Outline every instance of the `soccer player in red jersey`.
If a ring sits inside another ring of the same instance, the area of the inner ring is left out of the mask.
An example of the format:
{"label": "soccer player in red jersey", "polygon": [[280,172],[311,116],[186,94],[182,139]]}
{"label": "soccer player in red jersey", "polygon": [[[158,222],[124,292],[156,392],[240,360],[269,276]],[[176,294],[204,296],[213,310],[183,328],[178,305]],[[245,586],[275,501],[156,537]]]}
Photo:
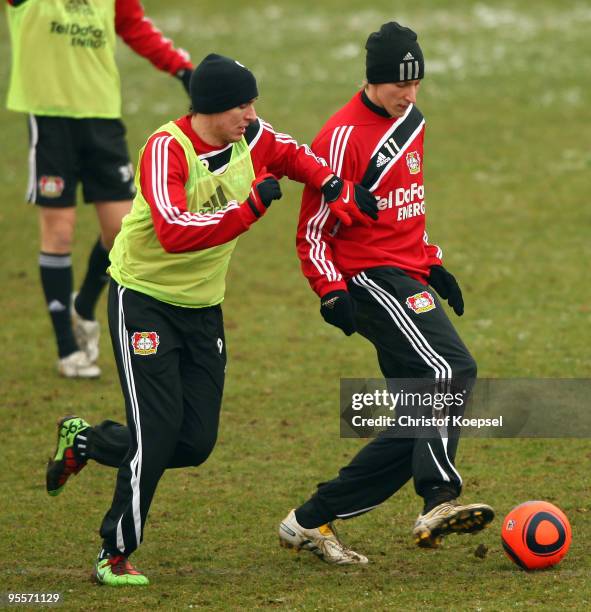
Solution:
{"label": "soccer player in red jersey", "polygon": [[[464,310],[463,296],[454,276],[443,267],[441,248],[428,242],[425,226],[425,191],[423,180],[425,119],[415,104],[424,74],[424,60],[415,32],[392,21],[370,35],[366,44],[366,85],[325,123],[312,145],[313,152],[326,158],[337,174],[367,187],[377,197],[379,220],[370,227],[342,225],[328,210],[321,193],[309,186],[304,190],[297,236],[297,248],[303,272],[320,299],[322,318],[348,335],[358,332],[376,347],[380,369],[391,386],[398,379],[411,379],[419,389],[431,389],[436,384],[445,384],[449,389],[472,384],[476,376],[476,363],[452,325],[433,289],[461,316]],[[492,508],[484,504],[461,505],[457,500],[463,483],[455,464],[457,438],[435,427],[414,437],[378,436],[341,469],[337,478],[321,484],[311,499],[289,514],[279,526],[280,541],[285,546],[311,550],[327,562],[339,564],[367,563],[367,558],[346,548],[338,539],[330,526],[333,519],[349,519],[377,507],[411,479],[424,504],[413,531],[418,546],[435,548],[445,534],[479,531],[495,517]]]}

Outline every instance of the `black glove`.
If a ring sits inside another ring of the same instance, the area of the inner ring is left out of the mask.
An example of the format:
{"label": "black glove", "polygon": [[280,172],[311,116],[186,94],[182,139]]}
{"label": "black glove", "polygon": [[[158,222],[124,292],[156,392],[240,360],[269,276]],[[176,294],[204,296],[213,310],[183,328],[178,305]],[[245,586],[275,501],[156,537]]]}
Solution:
{"label": "black glove", "polygon": [[193,71],[192,69],[182,69],[177,72],[175,76],[181,81],[184,88],[190,97],[190,82]]}
{"label": "black glove", "polygon": [[348,337],[356,331],[356,326],[354,318],[354,304],[348,291],[342,290],[336,290],[328,293],[321,298],[321,303],[320,312],[325,321],[330,324],[341,329]]}
{"label": "black glove", "polygon": [[255,215],[259,217],[263,214],[273,201],[281,198],[282,194],[279,182],[273,174],[267,172],[266,166],[257,177],[253,180],[247,201]]}
{"label": "black glove", "polygon": [[430,274],[426,281],[435,289],[442,299],[447,300],[449,305],[458,316],[462,316],[464,312],[464,302],[461,290],[454,276],[450,273],[442,266],[435,265],[430,267]]}
{"label": "black glove", "polygon": [[331,211],[344,225],[349,226],[355,221],[367,227],[371,226],[371,222],[366,218],[369,217],[375,221],[378,217],[377,201],[374,195],[363,186],[341,178],[337,176],[334,176],[320,188]]}

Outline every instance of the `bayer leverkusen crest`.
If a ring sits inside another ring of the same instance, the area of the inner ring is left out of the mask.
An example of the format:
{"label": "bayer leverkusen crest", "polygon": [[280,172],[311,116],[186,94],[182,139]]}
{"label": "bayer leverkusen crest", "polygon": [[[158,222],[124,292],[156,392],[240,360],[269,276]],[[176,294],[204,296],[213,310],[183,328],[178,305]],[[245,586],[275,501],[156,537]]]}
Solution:
{"label": "bayer leverkusen crest", "polygon": [[59,176],[54,176],[44,175],[39,178],[38,184],[40,195],[45,198],[57,198],[61,196],[64,190],[65,182],[63,178]]}
{"label": "bayer leverkusen crest", "polygon": [[436,308],[435,302],[433,296],[428,291],[424,291],[408,297],[406,300],[406,304],[408,308],[412,310],[418,314],[429,311]]}
{"label": "bayer leverkusen crest", "polygon": [[406,162],[408,167],[411,174],[418,174],[421,169],[421,159],[419,154],[417,151],[413,151],[406,154]]}
{"label": "bayer leverkusen crest", "polygon": [[157,332],[134,332],[131,338],[132,345],[134,354],[144,356],[154,354],[156,353],[160,342],[159,336]]}

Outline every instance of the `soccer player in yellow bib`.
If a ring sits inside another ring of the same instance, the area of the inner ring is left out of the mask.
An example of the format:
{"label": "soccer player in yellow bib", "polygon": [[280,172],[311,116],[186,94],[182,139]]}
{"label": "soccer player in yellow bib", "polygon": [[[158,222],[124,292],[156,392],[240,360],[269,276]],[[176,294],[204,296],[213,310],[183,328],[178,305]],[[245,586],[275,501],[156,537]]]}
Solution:
{"label": "soccer player in yellow bib", "polygon": [[92,428],[80,417],[65,417],[59,422],[57,449],[47,468],[47,489],[50,496],[59,494],[70,475],[79,472],[89,459],[119,468],[114,500],[101,525],[103,544],[93,572],[99,584],[116,585],[148,585],[148,579],[130,564],[129,557],[141,543],[144,526],[156,487],[165,469],[201,465],[211,453],[216,441],[226,365],[226,351],[221,304],[224,297],[226,273],[238,236],[265,215],[272,201],[282,197],[278,178],[285,176],[320,190],[329,207],[343,222],[368,224],[377,217],[377,201],[366,189],[337,177],[322,158],[315,156],[311,150],[257,117],[254,105],[258,92],[255,76],[238,61],[211,53],[196,67],[190,85],[193,112],[154,131],[141,151],[136,181],[137,192],[131,213],[125,218],[110,255],[109,326],[126,405],[127,427],[108,420]]}
{"label": "soccer player in yellow bib", "polygon": [[[134,193],[133,168],[130,162],[121,115],[120,79],[115,61],[115,45],[117,34],[139,54],[151,61],[156,67],[178,77],[187,89],[193,67],[185,51],[178,50],[146,19],[140,0],[8,0],[7,15],[12,47],[12,63],[7,105],[10,110],[27,113],[30,137],[28,201],[38,206],[41,238],[39,261],[41,281],[57,344],[59,374],[69,378],[95,378],[101,374],[97,361],[99,350],[99,324],[95,319],[95,307],[107,279],[108,253],[120,228],[121,220],[129,211]],[[100,227],[100,235],[91,251],[85,276],[78,293],[74,295],[71,253],[76,215],[76,191],[78,183],[82,183],[84,200],[94,204]]]}

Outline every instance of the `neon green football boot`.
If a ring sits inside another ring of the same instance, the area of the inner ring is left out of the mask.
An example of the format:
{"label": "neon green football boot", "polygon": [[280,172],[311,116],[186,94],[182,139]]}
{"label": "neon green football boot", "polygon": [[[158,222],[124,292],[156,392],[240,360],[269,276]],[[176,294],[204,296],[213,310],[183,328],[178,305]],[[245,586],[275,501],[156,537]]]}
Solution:
{"label": "neon green football boot", "polygon": [[128,558],[122,555],[110,555],[102,549],[96,561],[92,577],[99,585],[114,586],[145,586],[149,585],[149,581],[147,577],[138,571],[131,563]]}
{"label": "neon green football boot", "polygon": [[57,443],[56,450],[53,457],[49,459],[46,472],[46,486],[48,494],[52,496],[56,496],[60,494],[69,477],[76,474],[86,465],[86,461],[79,458],[74,451],[74,444],[76,436],[91,426],[86,421],[79,417],[71,415],[59,419],[57,423]]}

